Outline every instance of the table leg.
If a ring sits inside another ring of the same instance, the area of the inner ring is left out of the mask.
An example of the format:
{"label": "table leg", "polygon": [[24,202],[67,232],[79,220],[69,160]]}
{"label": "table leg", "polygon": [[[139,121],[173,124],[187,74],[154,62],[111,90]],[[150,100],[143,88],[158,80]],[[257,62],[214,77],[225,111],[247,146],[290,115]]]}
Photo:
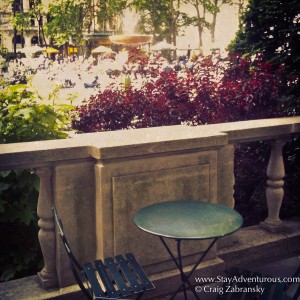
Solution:
{"label": "table leg", "polygon": [[[182,257],[181,252],[181,240],[179,239],[175,241],[177,241],[177,246],[178,260],[180,273],[181,277],[181,281],[184,283],[183,286],[184,296],[186,300],[187,298],[185,282],[185,273],[183,271]],[[173,299],[173,298],[174,297],[170,298]],[[174,296],[175,298],[175,295]]]}
{"label": "table leg", "polygon": [[189,281],[189,279],[199,265],[204,259],[210,250],[219,238],[215,238],[208,247],[204,253],[203,253],[195,264],[191,271],[187,274],[183,273],[183,268],[181,250],[181,239],[176,239],[177,245],[177,252],[178,256],[177,260],[166,243],[162,237],[160,237],[160,239],[169,254],[177,267],[179,269],[181,276],[181,280],[182,282],[178,289],[175,292],[171,298],[172,299],[174,299],[177,294],[183,289],[185,298],[187,300],[186,289],[185,284],[188,284],[189,287],[193,293],[196,299],[200,299]]}

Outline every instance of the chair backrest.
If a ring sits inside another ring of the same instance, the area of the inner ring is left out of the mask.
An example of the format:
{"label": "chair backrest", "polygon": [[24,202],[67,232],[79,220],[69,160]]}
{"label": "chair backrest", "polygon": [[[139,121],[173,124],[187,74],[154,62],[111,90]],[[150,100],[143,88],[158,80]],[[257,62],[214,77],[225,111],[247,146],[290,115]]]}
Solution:
{"label": "chair backrest", "polygon": [[[56,225],[56,228],[59,233],[65,249],[67,253],[72,271],[77,283],[84,294],[89,299],[102,299],[100,300],[108,299],[112,300],[116,299],[123,300],[128,299],[127,297],[134,293],[142,295],[145,290],[150,290],[154,288],[154,286],[142,269],[132,254],[128,253],[126,257],[128,264],[130,263],[132,269],[128,269],[127,264],[121,254],[115,257],[117,265],[120,267],[125,277],[123,278],[120,271],[115,264],[113,258],[108,258],[104,259],[110,274],[110,277],[106,270],[106,266],[99,260],[95,261],[96,268],[90,263],[85,263],[83,268],[73,254],[64,233],[62,221],[59,219],[55,205],[53,205],[52,209]],[[95,273],[96,269],[100,275],[100,279],[105,287],[106,292],[103,291],[97,278]],[[116,284],[122,292],[116,292],[114,287],[112,285]],[[137,278],[140,278],[142,287],[136,282]],[[130,272],[134,271],[136,278]],[[109,289],[115,291],[112,293]],[[129,284],[130,288],[126,286]]]}
{"label": "chair backrest", "polygon": [[93,299],[93,295],[92,291],[84,286],[84,285],[87,280],[86,275],[83,268],[73,254],[66,237],[63,230],[63,225],[61,220],[59,219],[55,205],[53,203],[52,208],[52,209],[54,217],[57,227],[57,229],[59,233],[65,249],[67,253],[70,263],[71,268],[76,281],[80,288],[84,294],[88,299]]}

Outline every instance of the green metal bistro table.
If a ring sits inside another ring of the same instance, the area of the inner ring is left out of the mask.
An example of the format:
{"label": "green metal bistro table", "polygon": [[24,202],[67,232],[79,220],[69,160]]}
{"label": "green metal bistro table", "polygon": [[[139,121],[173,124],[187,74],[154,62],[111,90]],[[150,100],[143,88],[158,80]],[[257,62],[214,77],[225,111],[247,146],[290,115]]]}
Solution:
{"label": "green metal bistro table", "polygon": [[[135,214],[134,219],[135,224],[142,230],[152,234],[158,236],[180,272],[181,278],[181,284],[170,299],[174,299],[178,293],[183,289],[185,299],[187,299],[186,284],[191,290],[197,300],[199,298],[195,290],[193,289],[189,279],[193,273],[219,238],[230,234],[238,230],[242,225],[243,219],[239,213],[228,207],[223,205],[199,201],[182,200],[184,201],[171,201],[158,203],[142,208]],[[183,269],[181,249],[181,240],[205,240],[207,239],[213,239],[208,247],[200,257],[190,272],[184,273]],[[177,259],[165,242],[165,238],[174,239],[177,243]]]}

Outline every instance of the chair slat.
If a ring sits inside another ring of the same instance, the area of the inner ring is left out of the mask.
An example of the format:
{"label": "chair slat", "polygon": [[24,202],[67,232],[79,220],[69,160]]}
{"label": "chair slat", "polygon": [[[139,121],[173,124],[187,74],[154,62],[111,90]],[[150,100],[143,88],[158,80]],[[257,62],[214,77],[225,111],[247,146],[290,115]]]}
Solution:
{"label": "chair slat", "polygon": [[106,293],[108,297],[117,298],[119,297],[119,295],[116,290],[109,277],[106,271],[106,267],[105,266],[101,260],[96,260],[95,262],[95,266],[101,278],[103,284],[106,290]]}
{"label": "chair slat", "polygon": [[285,287],[285,283],[276,283],[274,293],[272,299],[273,300],[281,300],[283,296]]}
{"label": "chair slat", "polygon": [[83,268],[87,276],[92,288],[94,293],[96,297],[105,297],[105,294],[102,289],[99,283],[95,273],[95,270],[91,263],[86,263]]}
{"label": "chair slat", "polygon": [[[248,292],[250,293],[246,293],[244,300],[253,300],[255,298],[256,300],[258,296],[257,293]],[[257,285],[259,286],[260,283],[253,280],[253,281],[247,284],[247,287],[253,288]],[[252,273],[249,277],[253,278],[257,278],[257,277],[261,278],[262,276],[262,274],[257,272]]]}
{"label": "chair slat", "polygon": [[[290,284],[287,287],[287,289],[291,288],[294,293],[292,300],[296,300],[299,299],[300,293],[300,286],[299,282],[294,283]],[[298,268],[292,277],[293,278],[299,277],[300,275],[300,266],[299,264]]]}
{"label": "chair slat", "polygon": [[[226,292],[224,293],[225,299],[239,300],[242,299],[243,295],[243,293],[242,292],[238,292],[232,293],[230,292]],[[243,270],[241,270],[233,268],[232,269],[230,273],[231,273],[232,278],[236,277],[245,276],[246,274],[249,275],[249,272],[244,273],[246,272]],[[244,284],[240,282],[234,282],[234,284],[236,287],[240,287]],[[225,283],[225,291],[226,289],[227,283],[226,285]]]}
{"label": "chair slat", "polygon": [[150,290],[155,288],[155,287],[146,274],[140,265],[137,261],[132,253],[127,253],[126,256],[127,259],[130,263],[139,277],[143,286],[145,287],[145,290]]}
{"label": "chair slat", "polygon": [[[266,300],[270,299],[270,295],[272,290],[273,284],[272,282],[264,282],[262,286],[262,287],[264,290],[263,294],[258,298],[261,300]],[[269,277],[268,275],[267,277]]]}
{"label": "chair slat", "polygon": [[[144,291],[144,287],[141,285],[145,285],[146,289],[154,288],[146,275],[136,261],[130,255],[129,260],[132,260],[131,264],[139,274],[138,276],[135,275],[132,268],[128,265],[126,260],[121,256],[116,256],[117,265],[112,257],[104,259],[104,263],[100,260],[96,260],[93,264],[89,262],[84,264],[83,267],[78,262],[73,254],[65,236],[63,230],[62,222],[59,218],[54,203],[52,209],[56,223],[56,228],[59,232],[63,244],[68,256],[73,274],[79,286],[86,298],[90,300],[95,299],[117,299],[124,300],[123,298],[127,297],[133,294],[133,292],[139,294],[137,299],[140,299]],[[143,284],[139,284],[138,277],[142,280]],[[86,288],[85,283],[89,284],[89,288]],[[129,282],[133,286],[129,288]],[[82,281],[81,275],[85,277]]]}
{"label": "chair slat", "polygon": [[119,291],[122,295],[124,297],[131,295],[131,291],[130,290],[125,283],[123,278],[119,272],[119,270],[116,265],[113,259],[111,258],[105,258],[104,261],[105,264],[109,269],[119,289]]}
{"label": "chair slat", "polygon": [[132,273],[126,261],[122,255],[119,255],[115,257],[116,261],[119,265],[123,273],[130,284],[131,288],[133,289],[134,293],[139,293],[143,292],[143,288],[142,287],[137,281],[135,277]]}
{"label": "chair slat", "polygon": [[298,300],[300,299],[299,295],[300,297],[300,284],[298,283],[293,283],[289,285],[288,286],[285,294],[286,296],[286,298],[293,300]]}

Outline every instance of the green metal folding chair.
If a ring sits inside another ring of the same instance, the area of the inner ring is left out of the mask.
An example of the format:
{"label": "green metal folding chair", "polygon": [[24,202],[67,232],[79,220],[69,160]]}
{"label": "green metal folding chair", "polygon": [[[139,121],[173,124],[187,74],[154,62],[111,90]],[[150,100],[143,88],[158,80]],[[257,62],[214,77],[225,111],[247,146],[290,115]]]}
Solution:
{"label": "green metal folding chair", "polygon": [[128,297],[135,295],[137,300],[141,298],[145,291],[151,290],[155,288],[153,284],[150,280],[132,253],[128,253],[124,256],[120,255],[115,256],[115,258],[109,257],[103,260],[96,260],[94,263],[90,262],[84,263],[83,266],[80,264],[73,254],[63,231],[63,226],[61,221],[58,216],[56,208],[53,204],[52,208],[58,231],[69,259],[71,268],[76,281],[84,295],[88,299],[129,299]]}

